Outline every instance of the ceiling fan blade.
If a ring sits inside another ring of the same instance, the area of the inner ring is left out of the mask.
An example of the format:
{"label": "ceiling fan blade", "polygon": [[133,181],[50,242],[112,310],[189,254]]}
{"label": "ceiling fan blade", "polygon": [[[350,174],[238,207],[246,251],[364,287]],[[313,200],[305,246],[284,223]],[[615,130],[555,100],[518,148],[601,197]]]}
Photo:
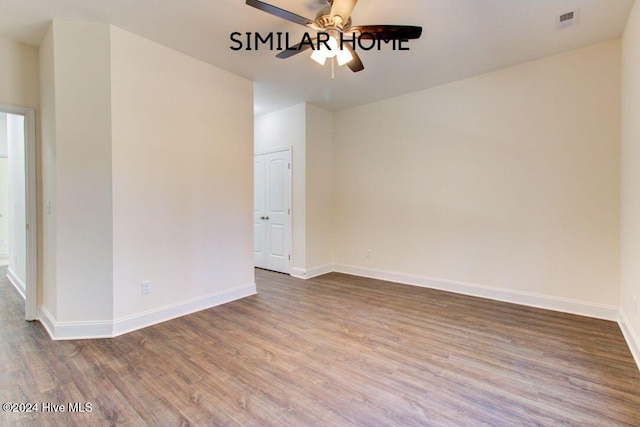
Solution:
{"label": "ceiling fan blade", "polygon": [[[285,59],[293,56],[307,50],[313,46],[308,42],[301,42],[296,45],[292,46],[276,55],[277,58],[281,59]],[[314,46],[317,43],[315,38],[311,40]]]}
{"label": "ceiling fan blade", "polygon": [[246,0],[246,4],[260,10],[289,21],[305,26],[307,26],[314,23],[314,21],[303,17],[294,13],[288,11],[269,4],[263,2],[258,0]]}
{"label": "ceiling fan blade", "polygon": [[338,15],[343,19],[343,22],[346,22],[349,18],[358,0],[333,0],[330,12],[331,16]]}
{"label": "ceiling fan blade", "polygon": [[358,72],[363,70],[364,66],[360,58],[357,54],[353,48],[349,43],[344,43],[343,47],[349,50],[353,57],[351,61],[346,64],[353,72]]}
{"label": "ceiling fan blade", "polygon": [[416,26],[394,25],[370,25],[368,26],[357,26],[353,27],[349,30],[350,34],[355,32],[360,33],[360,38],[365,39],[404,40],[420,38],[422,31],[422,27]]}

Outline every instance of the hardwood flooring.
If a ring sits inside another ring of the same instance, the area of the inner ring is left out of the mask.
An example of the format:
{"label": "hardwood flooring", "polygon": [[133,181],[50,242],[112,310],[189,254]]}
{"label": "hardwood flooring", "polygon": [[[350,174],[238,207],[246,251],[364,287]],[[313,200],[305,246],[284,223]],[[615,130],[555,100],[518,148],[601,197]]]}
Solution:
{"label": "hardwood flooring", "polygon": [[425,425],[450,426],[507,425],[640,426],[640,375],[616,323],[334,273],[303,282],[280,274],[257,270],[258,295],[111,339],[52,342],[40,324],[23,321],[23,303],[5,279],[0,282],[0,394],[2,402],[66,404],[70,402],[90,403],[92,411],[83,413],[27,413],[1,413],[1,426],[210,425],[340,426]]}

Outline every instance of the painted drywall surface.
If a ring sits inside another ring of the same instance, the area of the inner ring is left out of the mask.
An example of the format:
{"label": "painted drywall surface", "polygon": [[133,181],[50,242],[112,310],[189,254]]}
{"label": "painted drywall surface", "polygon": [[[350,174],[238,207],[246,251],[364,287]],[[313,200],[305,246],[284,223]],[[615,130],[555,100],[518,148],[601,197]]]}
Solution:
{"label": "painted drywall surface", "polygon": [[0,157],[7,157],[8,155],[7,129],[7,114],[0,112]]}
{"label": "painted drywall surface", "polygon": [[8,195],[9,255],[9,268],[14,276],[23,283],[26,283],[26,213],[25,196],[26,192],[25,171],[25,137],[24,130],[25,122],[23,116],[7,114],[8,167]]}
{"label": "painted drywall surface", "polygon": [[256,153],[283,148],[292,148],[292,263],[293,274],[306,269],[306,195],[306,138],[305,134],[306,110],[306,104],[300,104],[282,110],[255,117],[254,128],[254,149]]}
{"label": "painted drywall surface", "polygon": [[304,148],[305,136],[305,124],[306,104],[299,104],[288,108],[271,113],[255,117],[254,126],[254,149],[256,153],[284,148],[297,147]]}
{"label": "painted drywall surface", "polygon": [[45,308],[55,319],[57,315],[57,291],[56,272],[57,268],[56,243],[56,210],[46,211],[46,205],[49,201],[52,206],[56,206],[56,140],[55,83],[53,29],[50,27],[42,41],[39,50],[41,113],[40,155],[41,159],[39,170],[40,174],[41,190],[39,195],[40,213],[38,226],[39,232],[39,246],[38,269],[39,273],[38,294],[38,305]]}
{"label": "painted drywall surface", "polygon": [[[627,325],[633,332],[636,348],[640,350],[640,168],[638,164],[640,157],[640,81],[640,5],[637,1],[629,18],[622,42],[622,116],[621,155],[622,163],[621,184],[622,188],[621,209],[621,289],[620,307]],[[633,298],[636,298],[637,308],[634,309]],[[640,358],[640,353],[635,355]]]}
{"label": "painted drywall surface", "polygon": [[[9,162],[7,157],[0,157],[0,236],[0,260],[5,261],[9,259],[9,225],[8,223],[9,217],[8,213],[10,204],[8,195],[9,191]],[[2,137],[0,134],[0,140]]]}
{"label": "painted drywall surface", "polygon": [[[111,43],[113,150],[113,212],[114,320],[118,320],[142,312],[244,286],[254,284],[252,208],[253,198],[253,95],[251,82],[112,26]],[[151,294],[141,295],[141,281],[151,280]]]}
{"label": "painted drywall surface", "polygon": [[110,43],[110,25],[95,23],[60,22],[56,20],[53,24],[53,53],[55,101],[55,158],[47,158],[54,162],[56,193],[50,209],[56,212],[56,274],[57,322],[96,321],[109,321],[113,312],[111,156]]}
{"label": "painted drywall surface", "polygon": [[391,271],[612,306],[619,305],[619,210],[620,42],[615,40],[439,87],[338,112],[334,118],[334,194],[336,233],[335,264]]}
{"label": "painted drywall surface", "polygon": [[39,108],[39,80],[38,49],[27,45],[0,37],[0,104],[5,104],[35,108]]}
{"label": "painted drywall surface", "polygon": [[9,183],[8,164],[7,117],[5,113],[0,113],[0,216],[0,259],[4,259],[8,258],[9,242],[8,211],[9,211],[8,188]]}
{"label": "painted drywall surface", "polygon": [[333,138],[333,114],[312,105],[307,104],[306,109],[306,224],[306,270],[320,269],[332,265],[333,260],[332,253],[333,220],[332,201],[333,179],[333,156],[332,152]]}

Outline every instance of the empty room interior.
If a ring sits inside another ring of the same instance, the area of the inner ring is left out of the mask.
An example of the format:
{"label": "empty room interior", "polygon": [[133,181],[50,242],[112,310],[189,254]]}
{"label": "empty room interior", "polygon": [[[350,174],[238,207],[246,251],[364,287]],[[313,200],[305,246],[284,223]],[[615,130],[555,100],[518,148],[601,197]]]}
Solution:
{"label": "empty room interior", "polygon": [[640,5],[633,0],[410,0],[395,2],[376,0],[220,0],[160,1],[2,0],[0,9],[0,394],[3,406],[0,425],[248,425],[301,426],[453,425],[640,426]]}

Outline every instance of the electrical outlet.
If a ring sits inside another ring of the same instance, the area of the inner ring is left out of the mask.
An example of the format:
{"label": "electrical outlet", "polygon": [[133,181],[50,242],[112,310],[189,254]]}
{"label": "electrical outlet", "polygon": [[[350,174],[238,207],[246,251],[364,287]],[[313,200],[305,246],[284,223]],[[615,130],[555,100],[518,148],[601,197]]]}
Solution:
{"label": "electrical outlet", "polygon": [[366,258],[371,258],[372,256],[372,251],[370,249],[366,249],[365,254]]}
{"label": "electrical outlet", "polygon": [[141,290],[142,294],[150,294],[152,290],[151,282],[150,280],[146,280],[141,283]]}

